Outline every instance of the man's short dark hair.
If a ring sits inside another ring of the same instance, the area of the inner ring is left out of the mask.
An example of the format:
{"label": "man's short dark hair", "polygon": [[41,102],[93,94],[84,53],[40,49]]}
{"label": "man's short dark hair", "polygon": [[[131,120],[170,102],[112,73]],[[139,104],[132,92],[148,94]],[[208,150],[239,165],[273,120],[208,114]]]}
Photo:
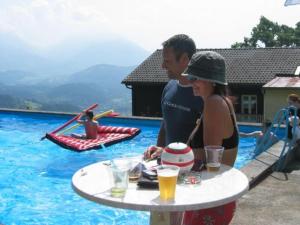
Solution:
{"label": "man's short dark hair", "polygon": [[92,120],[94,116],[94,115],[93,111],[86,111],[86,116],[90,118]]}
{"label": "man's short dark hair", "polygon": [[179,34],[173,36],[164,42],[162,44],[164,49],[165,48],[172,48],[174,51],[176,55],[176,59],[179,60],[179,58],[183,55],[181,54],[187,53],[187,54],[190,60],[192,56],[196,51],[196,46],[193,40],[187,35],[183,34]]}

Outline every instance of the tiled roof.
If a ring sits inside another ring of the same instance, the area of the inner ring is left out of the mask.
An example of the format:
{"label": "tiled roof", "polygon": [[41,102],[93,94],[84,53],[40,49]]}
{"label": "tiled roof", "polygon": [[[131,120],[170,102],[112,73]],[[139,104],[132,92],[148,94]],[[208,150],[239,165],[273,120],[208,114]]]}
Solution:
{"label": "tiled roof", "polygon": [[[226,76],[229,84],[265,84],[274,78],[276,74],[294,74],[297,67],[300,66],[300,48],[251,48],[247,49],[200,49],[197,51],[210,50],[216,51],[221,54],[226,60]],[[162,49],[156,51],[151,55],[131,73],[121,82],[128,85],[150,83],[155,84],[164,83],[168,81],[167,73],[161,68],[162,56]]]}

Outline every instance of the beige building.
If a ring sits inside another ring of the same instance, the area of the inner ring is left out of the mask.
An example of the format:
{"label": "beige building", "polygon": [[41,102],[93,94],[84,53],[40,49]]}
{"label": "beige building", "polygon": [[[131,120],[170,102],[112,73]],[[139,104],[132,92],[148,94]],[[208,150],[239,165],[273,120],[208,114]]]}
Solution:
{"label": "beige building", "polygon": [[300,96],[300,80],[299,76],[294,76],[296,77],[277,77],[272,80],[263,86],[264,98],[264,120],[269,120],[273,121],[273,119],[276,113],[282,108],[287,106],[287,96],[292,93],[296,94]]}

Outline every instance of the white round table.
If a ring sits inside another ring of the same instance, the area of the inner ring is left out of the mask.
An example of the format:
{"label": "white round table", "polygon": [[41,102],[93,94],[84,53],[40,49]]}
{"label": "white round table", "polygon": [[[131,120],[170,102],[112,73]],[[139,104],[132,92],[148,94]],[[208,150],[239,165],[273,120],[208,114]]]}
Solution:
{"label": "white round table", "polygon": [[[159,189],[141,189],[134,183],[130,183],[125,195],[123,198],[117,198],[111,197],[110,192],[112,185],[112,173],[109,165],[105,162],[99,162],[85,167],[77,171],[72,178],[72,186],[76,193],[85,198],[95,202],[114,207],[119,208],[146,211],[151,211],[151,214],[157,214],[159,212],[184,211],[191,210],[196,210],[220,206],[238,199],[248,191],[248,179],[243,173],[236,169],[223,164],[218,172],[212,172],[202,171],[202,180],[200,185],[187,185],[177,184],[175,201],[169,203],[161,202],[159,198]],[[169,220],[160,223],[151,215],[151,224],[170,224]]]}

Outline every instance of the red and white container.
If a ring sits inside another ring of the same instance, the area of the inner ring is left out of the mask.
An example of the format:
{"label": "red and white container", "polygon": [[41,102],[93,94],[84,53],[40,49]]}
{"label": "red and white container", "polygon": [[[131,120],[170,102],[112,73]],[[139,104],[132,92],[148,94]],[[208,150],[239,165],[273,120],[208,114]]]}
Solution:
{"label": "red and white container", "polygon": [[164,165],[174,165],[180,167],[180,173],[182,173],[190,171],[194,163],[194,156],[193,152],[191,148],[185,144],[180,142],[173,142],[175,143],[171,143],[166,147],[164,149],[161,156],[161,163]]}

